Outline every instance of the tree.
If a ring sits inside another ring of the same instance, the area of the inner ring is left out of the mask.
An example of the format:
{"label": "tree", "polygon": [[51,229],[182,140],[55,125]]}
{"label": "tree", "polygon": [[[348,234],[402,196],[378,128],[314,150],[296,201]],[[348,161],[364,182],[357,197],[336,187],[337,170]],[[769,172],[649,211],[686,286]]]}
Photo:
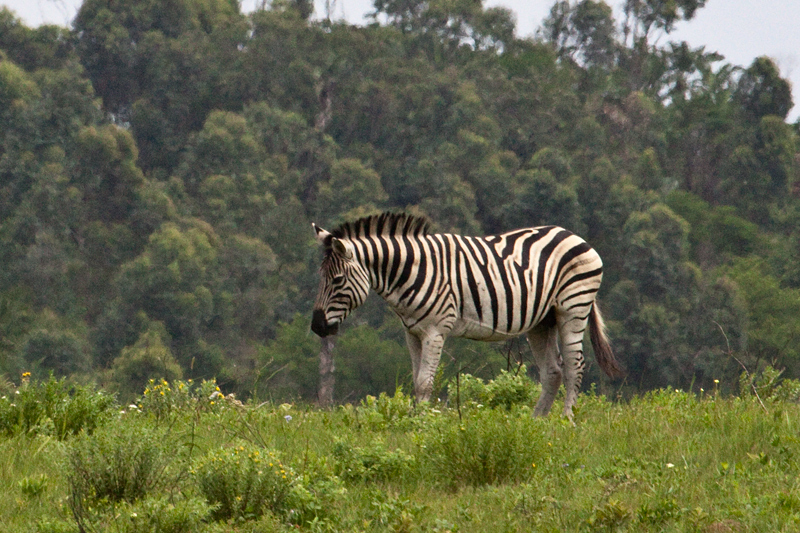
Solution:
{"label": "tree", "polygon": [[182,378],[182,371],[169,349],[170,339],[163,324],[158,322],[150,322],[133,345],[123,348],[119,356],[114,361],[112,367],[112,382],[123,397],[122,401],[130,401],[140,394],[146,387],[150,380],[162,381],[160,380],[173,381]]}
{"label": "tree", "polygon": [[0,373],[12,376],[19,375],[26,370],[24,361],[20,355],[20,346],[34,322],[34,314],[31,306],[30,297],[22,287],[18,287],[13,290],[0,294]]}
{"label": "tree", "polygon": [[638,42],[648,43],[648,39],[652,37],[651,33],[655,31],[662,31],[669,34],[674,28],[675,23],[684,20],[691,20],[699,8],[703,8],[707,0],[678,0],[674,1],[656,0],[626,0],[623,8],[625,16],[623,31],[624,37],[626,42],[630,41],[635,47]]}
{"label": "tree", "polygon": [[243,337],[239,342],[245,339],[264,341],[274,334],[276,320],[281,317],[279,310],[286,302],[288,292],[285,280],[277,273],[279,266],[286,266],[288,261],[281,262],[269,246],[260,240],[244,235],[238,234],[225,237],[212,275],[216,280],[215,289],[219,299],[225,302],[223,309],[229,309],[228,314],[219,314],[214,320],[221,322],[214,327],[222,331],[232,330]]}
{"label": "tree", "polygon": [[337,214],[341,214],[343,220],[358,218],[359,212],[363,215],[382,206],[388,197],[382,186],[380,176],[373,170],[365,167],[359,160],[346,158],[334,162],[331,167],[331,176],[329,180],[318,184],[318,189],[315,202],[318,206],[320,220],[333,221]]}
{"label": "tree", "polygon": [[628,72],[628,85],[635,90],[658,89],[658,81],[667,69],[668,60],[661,51],[654,47],[651,43],[658,40],[661,34],[670,34],[676,23],[682,20],[691,20],[697,11],[705,5],[705,0],[626,0],[623,8],[625,16],[622,27],[623,42],[626,46],[625,54],[621,57],[620,66]]}
{"label": "tree", "polygon": [[504,216],[506,229],[541,225],[559,225],[578,233],[583,233],[577,193],[567,180],[557,178],[553,173],[546,169],[534,169],[520,172],[515,177],[519,184],[513,195],[513,199],[507,207]]}
{"label": "tree", "polygon": [[735,97],[740,103],[745,111],[752,120],[757,121],[768,115],[774,115],[784,120],[793,106],[791,91],[791,84],[780,76],[778,68],[770,58],[762,56],[755,59],[751,65],[743,72],[738,82],[738,86],[735,93]]}
{"label": "tree", "polygon": [[239,16],[237,2],[230,0],[213,0],[206,2],[194,2],[187,0],[171,0],[165,3],[152,0],[142,2],[131,0],[110,4],[97,0],[87,0],[81,6],[74,23],[78,38],[77,49],[98,93],[102,96],[107,109],[124,120],[129,116],[130,107],[150,80],[141,76],[158,56],[151,55],[152,49],[148,41],[162,36],[168,39],[176,39],[185,33],[195,31],[211,33],[219,26],[227,23]]}
{"label": "tree", "polygon": [[800,332],[800,323],[797,318],[800,314],[800,290],[782,288],[779,281],[765,262],[756,256],[737,260],[726,271],[735,282],[746,304],[749,323],[747,341],[748,360],[753,362],[765,361],[771,364],[788,368],[793,375],[798,371],[800,364],[799,355],[795,340]]}
{"label": "tree", "polygon": [[10,60],[24,69],[30,72],[40,69],[59,69],[67,63],[72,51],[72,40],[68,29],[50,25],[43,25],[37,28],[28,28],[4,5],[0,10],[0,49],[4,50]]}
{"label": "tree", "polygon": [[[144,251],[137,257],[122,265],[113,283],[115,297],[104,312],[99,339],[100,363],[109,364],[124,346],[132,345],[141,333],[144,324],[135,316],[144,316],[149,320],[163,323],[173,343],[179,362],[187,369],[193,366],[197,375],[213,375],[219,370],[217,361],[199,359],[201,355],[207,354],[204,337],[216,317],[227,318],[231,310],[219,293],[212,293],[213,282],[209,277],[218,254],[216,234],[205,224],[198,224],[194,227],[182,228],[173,223],[166,223],[160,230],[152,234]],[[192,364],[193,356],[198,359]]]}
{"label": "tree", "polygon": [[625,262],[624,271],[629,279],[636,280],[641,293],[654,300],[660,300],[677,295],[676,288],[685,285],[680,266],[687,258],[689,226],[686,221],[673,213],[665,204],[655,204],[646,211],[632,213],[626,222],[623,231],[627,239],[627,246],[624,252]]}
{"label": "tree", "polygon": [[[149,366],[145,344],[173,357],[184,376],[216,377],[224,388],[278,398],[316,397],[320,346],[309,334],[306,320],[317,284],[318,250],[310,230],[310,220],[328,225],[387,208],[429,215],[437,230],[486,235],[533,224],[561,224],[583,236],[604,258],[604,284],[601,293],[619,356],[629,364],[629,382],[648,388],[736,377],[727,351],[795,364],[783,322],[797,286],[798,212],[797,128],[784,123],[792,103],[788,86],[771,60],[761,57],[745,68],[726,63],[720,55],[668,38],[679,21],[694,17],[704,0],[625,0],[621,26],[603,0],[558,1],[537,39],[516,39],[511,12],[472,0],[377,0],[373,25],[310,20],[311,4],[305,0],[280,0],[244,16],[233,0],[86,0],[72,30],[53,27],[27,28],[7,10],[0,10],[0,343],[6,372],[20,372],[47,353],[38,368],[68,373],[73,355],[77,372]],[[368,303],[338,341],[336,401],[389,390],[404,380],[407,358],[399,325],[386,323],[387,308]],[[501,359],[494,350],[454,345],[454,362],[465,359],[488,378]]]}
{"label": "tree", "polygon": [[135,205],[137,189],[143,185],[144,177],[141,171],[136,165],[138,151],[131,135],[123,129],[113,126],[106,126],[99,129],[92,127],[84,128],[77,137],[78,163],[73,181],[82,190],[84,203],[88,212],[86,216],[90,219],[110,223],[128,220]]}
{"label": "tree", "polygon": [[573,5],[568,0],[563,0],[555,3],[551,9],[549,17],[544,21],[542,35],[548,42],[552,43],[560,56],[577,62],[586,68],[597,67],[608,69],[615,65],[619,51],[619,44],[616,38],[616,26],[611,7],[603,1],[582,0]]}
{"label": "tree", "polygon": [[319,355],[319,371],[318,402],[321,408],[329,408],[333,406],[334,398],[334,393],[335,377],[334,373],[335,369],[333,354],[336,336],[330,336],[322,339]]}
{"label": "tree", "polygon": [[417,42],[419,46],[434,58],[441,59],[456,56],[463,44],[471,42],[473,50],[494,49],[502,48],[513,40],[515,25],[511,12],[504,8],[483,9],[482,0],[460,0],[454,1],[434,0],[430,1],[416,0],[375,0],[373,18],[385,16],[390,24]]}
{"label": "tree", "polygon": [[36,317],[34,324],[19,345],[20,357],[28,370],[37,373],[41,378],[48,373],[52,373],[58,377],[82,374],[89,370],[91,363],[91,358],[85,325],[80,322],[63,318],[50,310],[46,309]]}

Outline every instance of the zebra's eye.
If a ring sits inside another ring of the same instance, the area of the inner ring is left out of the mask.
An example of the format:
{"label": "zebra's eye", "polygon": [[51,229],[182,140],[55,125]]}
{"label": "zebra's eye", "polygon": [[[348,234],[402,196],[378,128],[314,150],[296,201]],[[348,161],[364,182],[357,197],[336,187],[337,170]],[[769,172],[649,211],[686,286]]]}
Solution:
{"label": "zebra's eye", "polygon": [[339,284],[343,282],[344,280],[344,276],[342,275],[338,275],[333,277],[332,282],[334,284]]}

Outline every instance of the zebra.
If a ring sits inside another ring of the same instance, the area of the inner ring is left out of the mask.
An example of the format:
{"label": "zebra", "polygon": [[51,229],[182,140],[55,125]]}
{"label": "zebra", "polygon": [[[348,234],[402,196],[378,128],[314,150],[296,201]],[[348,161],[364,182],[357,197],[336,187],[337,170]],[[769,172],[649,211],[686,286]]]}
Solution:
{"label": "zebra", "polygon": [[381,296],[401,319],[411,357],[416,402],[429,401],[445,338],[451,336],[487,341],[505,340],[525,333],[539,369],[542,391],[534,410],[534,416],[547,416],[563,379],[566,395],[563,414],[571,421],[584,370],[583,337],[588,323],[595,356],[601,369],[612,378],[622,374],[610,346],[596,298],[602,277],[602,262],[597,252],[578,236],[558,226],[531,227],[486,237],[472,237],[449,234],[430,234],[428,219],[403,213],[386,213],[345,223],[330,233],[312,223],[316,238],[323,250],[319,287],[313,309],[311,330],[321,337],[337,334],[339,324],[374,291]]}

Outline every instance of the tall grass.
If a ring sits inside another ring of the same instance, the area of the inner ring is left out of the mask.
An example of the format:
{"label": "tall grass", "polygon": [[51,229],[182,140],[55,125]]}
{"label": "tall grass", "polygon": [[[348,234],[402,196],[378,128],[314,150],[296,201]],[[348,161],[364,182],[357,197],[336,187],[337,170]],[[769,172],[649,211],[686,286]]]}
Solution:
{"label": "tall grass", "polygon": [[[531,418],[533,395],[509,373],[490,383],[467,379],[459,409],[439,405],[416,406],[400,391],[329,411],[294,405],[244,405],[217,392],[214,384],[154,384],[140,402],[124,409],[113,406],[75,436],[44,431],[17,431],[0,438],[0,484],[8,489],[0,502],[0,531],[240,532],[297,531],[676,531],[800,531],[800,409],[796,381],[755,383],[743,397],[723,397],[713,392],[699,396],[677,390],[659,390],[620,404],[591,393],[580,396],[575,427],[556,415],[543,419]],[[50,428],[46,420],[32,427]]]}

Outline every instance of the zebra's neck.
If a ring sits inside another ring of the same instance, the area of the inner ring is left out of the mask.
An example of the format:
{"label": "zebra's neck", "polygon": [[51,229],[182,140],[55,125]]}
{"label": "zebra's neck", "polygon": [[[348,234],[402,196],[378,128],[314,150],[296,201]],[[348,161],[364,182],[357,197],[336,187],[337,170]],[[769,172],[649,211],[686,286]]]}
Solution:
{"label": "zebra's neck", "polygon": [[384,270],[384,264],[386,259],[391,259],[391,247],[387,241],[388,237],[382,236],[373,236],[369,237],[359,237],[352,240],[356,253],[356,258],[368,275],[372,290],[383,296],[386,289],[386,274]]}
{"label": "zebra's neck", "polygon": [[414,280],[418,271],[420,258],[424,261],[420,254],[419,239],[425,237],[391,236],[381,235],[353,239],[353,244],[356,250],[356,256],[369,277],[371,288],[397,310],[402,308],[404,292],[409,282]]}

